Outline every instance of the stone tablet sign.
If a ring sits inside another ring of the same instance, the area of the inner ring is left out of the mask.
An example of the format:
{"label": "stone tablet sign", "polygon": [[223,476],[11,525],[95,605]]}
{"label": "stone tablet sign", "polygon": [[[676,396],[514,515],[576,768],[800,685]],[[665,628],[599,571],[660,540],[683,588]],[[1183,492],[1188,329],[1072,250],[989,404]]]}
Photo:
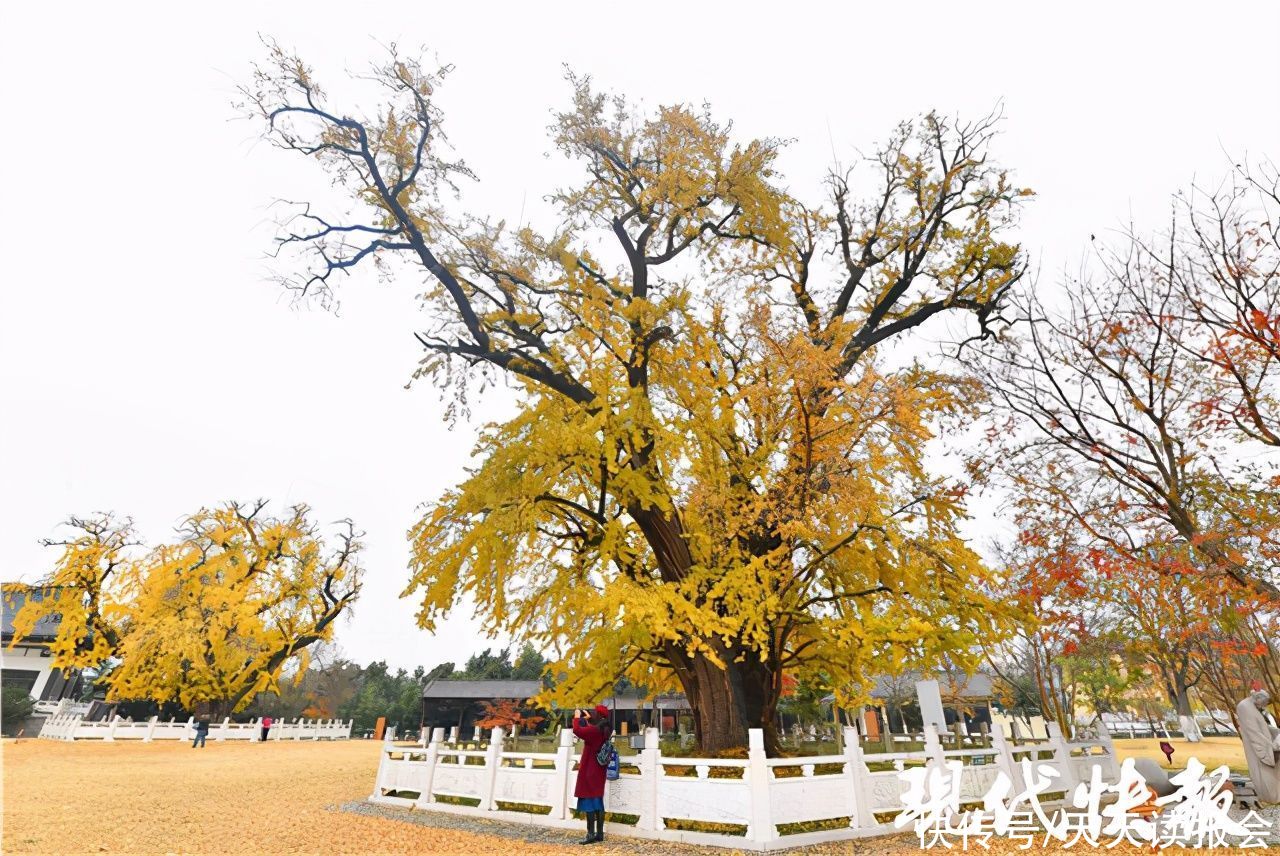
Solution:
{"label": "stone tablet sign", "polygon": [[924,726],[933,725],[941,732],[948,731],[941,698],[939,682],[935,680],[916,681],[916,687],[921,715]]}

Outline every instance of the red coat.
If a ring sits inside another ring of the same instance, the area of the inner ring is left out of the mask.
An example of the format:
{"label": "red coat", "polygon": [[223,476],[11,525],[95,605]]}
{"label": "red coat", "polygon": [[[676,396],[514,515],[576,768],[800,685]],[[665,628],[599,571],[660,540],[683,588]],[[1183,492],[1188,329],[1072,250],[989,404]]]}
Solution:
{"label": "red coat", "polygon": [[585,742],[578,770],[574,795],[581,798],[603,797],[606,779],[605,768],[599,764],[596,757],[597,753],[612,731],[611,727],[607,721],[598,726],[587,724],[585,720],[573,720],[573,730],[575,736]]}

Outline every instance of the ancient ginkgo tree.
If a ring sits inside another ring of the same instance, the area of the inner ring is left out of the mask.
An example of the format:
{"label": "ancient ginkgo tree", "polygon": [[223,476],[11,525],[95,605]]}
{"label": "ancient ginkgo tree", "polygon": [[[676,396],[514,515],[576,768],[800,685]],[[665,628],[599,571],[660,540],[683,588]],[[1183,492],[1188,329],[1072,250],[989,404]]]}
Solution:
{"label": "ancient ginkgo tree", "polygon": [[433,92],[443,76],[394,54],[363,78],[380,86],[382,101],[365,114],[330,104],[304,62],[276,47],[244,90],[244,104],[278,147],[316,160],[350,196],[351,208],[339,217],[304,204],[283,225],[279,249],[297,262],[288,283],[309,295],[328,295],[336,276],[369,261],[425,284],[421,370],[460,397],[481,378],[504,375],[518,391],[518,414],[483,430],[471,477],[433,503],[412,531],[412,577],[405,594],[422,598],[420,624],[427,629],[468,593],[490,628],[531,639],[556,655],[545,703],[584,705],[623,674],[644,687],[679,686],[690,698],[702,747],[710,752],[744,745],[749,727],[763,727],[769,748],[785,671],[832,689],[849,702],[874,675],[969,650],[978,636],[998,633],[1013,617],[991,593],[991,575],[957,533],[964,490],[929,474],[924,447],[944,419],[963,418],[979,389],[962,378],[883,353],[931,318],[969,319],[970,335],[981,335],[1024,270],[1018,247],[1003,237],[1024,194],[988,154],[996,117],[965,124],[930,115],[899,127],[866,166],[872,194],[860,199],[847,172],[830,176],[826,203],[808,206],[787,191],[776,169],[778,140],[738,141],[706,111],[671,105],[645,115],[570,75],[572,102],[551,129],[556,149],[581,167],[580,181],[554,194],[560,223],[549,233],[449,213],[445,204],[452,183],[471,172],[449,154]]}
{"label": "ancient ginkgo tree", "polygon": [[15,617],[14,642],[20,641],[47,615],[62,617],[50,649],[55,665],[63,669],[112,666],[104,675],[109,700],[150,700],[223,715],[245,707],[258,692],[276,690],[286,664],[296,665],[298,675],[306,673],[309,646],[332,638],[335,620],[352,606],[361,589],[360,542],[349,521],[337,535],[337,547],[327,549],[305,506],[295,506],[282,517],[269,517],[262,502],[249,505],[233,503],[191,515],[179,530],[178,540],[149,549],[142,548],[130,523],[105,515],[71,519],[72,536],[49,544],[63,548],[54,569],[40,585],[44,597],[29,599]]}

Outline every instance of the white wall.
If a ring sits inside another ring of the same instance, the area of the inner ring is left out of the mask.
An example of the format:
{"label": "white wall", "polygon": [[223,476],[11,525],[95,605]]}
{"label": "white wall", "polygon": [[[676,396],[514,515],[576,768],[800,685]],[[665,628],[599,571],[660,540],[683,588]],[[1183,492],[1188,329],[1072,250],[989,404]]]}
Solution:
{"label": "white wall", "polygon": [[41,656],[42,652],[48,649],[32,647],[20,647],[10,650],[6,645],[0,648],[0,668],[27,671],[38,671],[39,674],[31,691],[32,698],[39,699],[50,677],[53,666],[53,658],[48,656]]}

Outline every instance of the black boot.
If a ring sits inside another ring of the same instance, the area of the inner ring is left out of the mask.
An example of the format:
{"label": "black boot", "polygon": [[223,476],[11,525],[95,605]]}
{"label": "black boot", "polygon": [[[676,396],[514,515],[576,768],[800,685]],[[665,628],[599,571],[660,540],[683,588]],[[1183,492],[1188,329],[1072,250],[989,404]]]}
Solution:
{"label": "black boot", "polygon": [[587,828],[587,834],[585,838],[575,843],[582,845],[592,844],[597,840],[595,836],[595,822],[596,812],[585,812]]}
{"label": "black boot", "polygon": [[597,842],[602,842],[604,839],[604,834],[603,829],[605,816],[603,811],[595,812],[596,818],[595,834],[594,841]]}

